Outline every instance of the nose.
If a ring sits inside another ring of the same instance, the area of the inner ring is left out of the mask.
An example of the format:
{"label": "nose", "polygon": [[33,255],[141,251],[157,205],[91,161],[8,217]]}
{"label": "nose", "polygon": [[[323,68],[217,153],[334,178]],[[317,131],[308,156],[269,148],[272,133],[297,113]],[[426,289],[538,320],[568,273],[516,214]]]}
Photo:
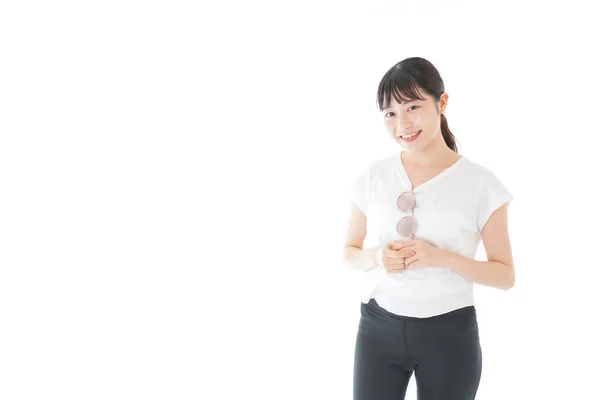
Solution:
{"label": "nose", "polygon": [[411,121],[409,116],[405,113],[400,113],[398,116],[399,126],[399,130],[400,128],[402,132],[404,132],[412,126],[412,121]]}

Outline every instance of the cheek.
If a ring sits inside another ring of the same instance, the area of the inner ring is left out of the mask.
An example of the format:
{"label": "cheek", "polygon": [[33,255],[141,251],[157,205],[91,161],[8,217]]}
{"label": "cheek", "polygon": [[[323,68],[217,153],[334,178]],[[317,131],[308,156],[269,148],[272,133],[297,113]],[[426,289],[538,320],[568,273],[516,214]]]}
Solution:
{"label": "cheek", "polygon": [[427,131],[427,136],[435,136],[435,134],[439,128],[440,127],[436,124],[436,120],[435,116],[431,116],[426,118],[422,118],[422,124],[423,128]]}
{"label": "cheek", "polygon": [[391,121],[384,121],[384,126],[387,131],[391,134],[393,135],[395,131],[395,126],[393,122]]}

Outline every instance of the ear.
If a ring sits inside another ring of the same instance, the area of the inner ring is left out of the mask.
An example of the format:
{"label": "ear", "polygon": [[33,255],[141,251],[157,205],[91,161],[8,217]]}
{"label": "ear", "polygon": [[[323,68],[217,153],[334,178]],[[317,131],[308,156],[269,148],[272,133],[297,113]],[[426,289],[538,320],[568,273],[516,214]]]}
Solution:
{"label": "ear", "polygon": [[445,111],[448,101],[448,95],[445,91],[440,97],[439,104],[440,110],[440,114],[443,114]]}

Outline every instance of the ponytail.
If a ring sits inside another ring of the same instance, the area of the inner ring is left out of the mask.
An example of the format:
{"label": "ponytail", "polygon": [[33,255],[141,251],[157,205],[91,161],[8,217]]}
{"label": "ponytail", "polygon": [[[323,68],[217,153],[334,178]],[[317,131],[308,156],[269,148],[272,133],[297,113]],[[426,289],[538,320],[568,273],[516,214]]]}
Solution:
{"label": "ponytail", "polygon": [[455,152],[458,153],[457,143],[455,137],[449,129],[447,120],[444,114],[442,114],[441,117],[441,132],[447,146]]}

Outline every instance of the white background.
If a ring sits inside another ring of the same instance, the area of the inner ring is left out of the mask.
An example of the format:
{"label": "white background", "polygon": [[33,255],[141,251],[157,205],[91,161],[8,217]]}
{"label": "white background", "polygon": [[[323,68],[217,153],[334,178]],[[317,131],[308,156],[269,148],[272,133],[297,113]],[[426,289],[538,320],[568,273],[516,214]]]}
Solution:
{"label": "white background", "polygon": [[[557,3],[356,1],[334,2],[223,2],[218,6],[194,2],[56,2],[6,1],[0,7],[0,399],[351,399],[353,353],[359,314],[360,274],[342,268],[342,246],[349,210],[348,188],[367,163],[401,150],[388,136],[375,103],[378,81],[391,66],[406,57],[421,56],[435,63],[449,92],[448,121],[464,155],[494,171],[515,196],[509,215],[517,284],[509,291],[476,286],[476,297],[484,364],[478,399],[585,398],[597,397],[598,235],[598,101],[597,18],[591,7],[575,1]],[[414,377],[405,398],[417,398]]]}

